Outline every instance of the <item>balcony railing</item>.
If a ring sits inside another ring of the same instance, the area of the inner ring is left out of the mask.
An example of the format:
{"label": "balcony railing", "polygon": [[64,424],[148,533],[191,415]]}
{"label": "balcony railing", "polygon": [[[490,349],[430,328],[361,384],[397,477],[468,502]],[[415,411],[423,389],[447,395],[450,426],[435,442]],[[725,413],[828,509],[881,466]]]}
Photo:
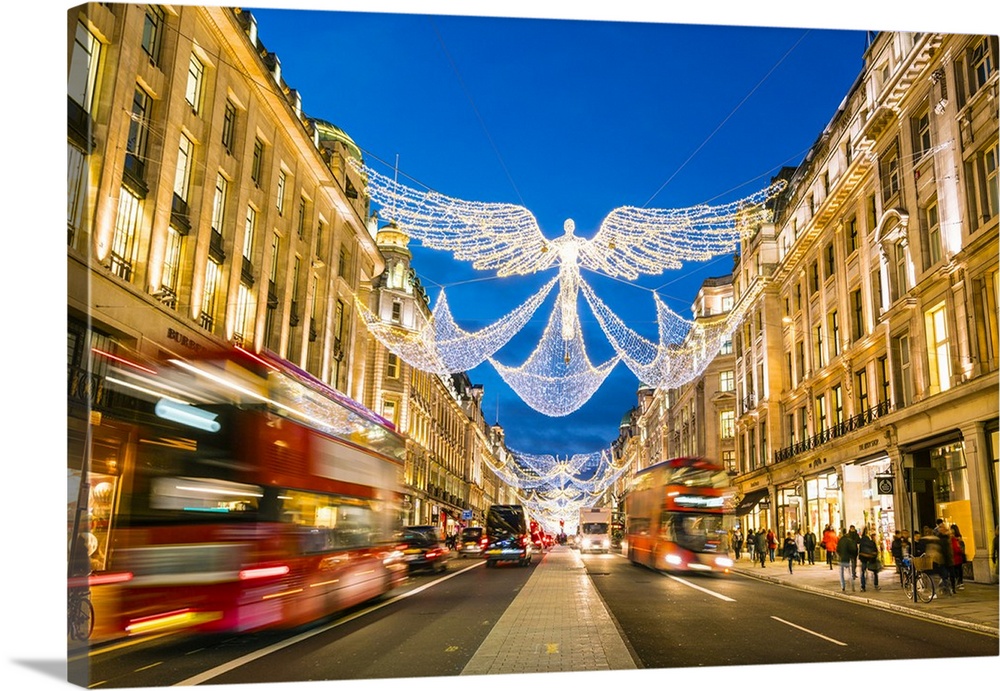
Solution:
{"label": "balcony railing", "polygon": [[774,462],[779,462],[824,445],[830,441],[871,424],[877,419],[886,415],[893,409],[890,401],[884,401],[863,412],[829,428],[809,438],[785,447],[774,452]]}

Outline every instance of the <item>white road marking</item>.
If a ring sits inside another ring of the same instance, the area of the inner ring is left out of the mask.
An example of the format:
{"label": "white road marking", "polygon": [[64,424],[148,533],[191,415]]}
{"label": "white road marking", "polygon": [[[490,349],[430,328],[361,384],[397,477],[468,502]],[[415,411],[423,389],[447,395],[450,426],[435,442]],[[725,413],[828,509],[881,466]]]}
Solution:
{"label": "white road marking", "polygon": [[819,633],[787,621],[772,615],[771,618],[777,621],[802,631],[841,646],[847,646],[848,644],[826,636]]}
{"label": "white road marking", "polygon": [[401,600],[410,597],[473,568],[481,567],[484,562],[479,562],[458,571],[453,571],[447,575],[427,583],[411,591],[393,597],[321,628],[303,633],[281,642],[248,654],[224,664],[174,684],[172,686],[187,686],[200,684],[241,666],[275,652],[331,630],[365,615]]}
{"label": "white road marking", "polygon": [[668,577],[684,585],[727,602],[735,602],[735,599],[725,596],[702,587],[682,578],[667,573]]}

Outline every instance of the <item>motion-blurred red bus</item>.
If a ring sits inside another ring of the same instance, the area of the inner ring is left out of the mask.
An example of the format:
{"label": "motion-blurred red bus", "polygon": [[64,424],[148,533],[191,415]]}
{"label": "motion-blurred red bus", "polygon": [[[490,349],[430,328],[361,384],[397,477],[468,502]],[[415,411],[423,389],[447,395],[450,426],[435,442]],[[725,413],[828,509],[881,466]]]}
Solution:
{"label": "motion-blurred red bus", "polygon": [[627,555],[630,561],[659,570],[693,570],[711,572],[728,572],[734,563],[729,556],[724,524],[726,499],[731,484],[729,476],[722,466],[702,458],[683,457],[664,461],[643,469],[635,474],[632,487],[626,497],[626,527]]}
{"label": "motion-blurred red bus", "polygon": [[108,376],[109,385],[130,391],[138,402],[128,470],[124,475],[109,546],[108,562],[112,570],[132,575],[121,587],[118,606],[121,629],[131,636],[167,630],[240,631],[296,626],[387,593],[405,579],[406,567],[392,537],[401,524],[399,483],[406,444],[390,423],[286,362],[237,350],[223,359],[169,360],[138,371],[120,362]]}

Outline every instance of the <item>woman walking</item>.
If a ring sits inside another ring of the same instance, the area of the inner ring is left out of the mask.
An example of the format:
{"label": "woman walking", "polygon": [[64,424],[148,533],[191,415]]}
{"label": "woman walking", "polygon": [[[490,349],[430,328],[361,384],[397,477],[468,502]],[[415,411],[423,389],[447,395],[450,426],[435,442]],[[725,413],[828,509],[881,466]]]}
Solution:
{"label": "woman walking", "polygon": [[787,531],[784,539],[782,551],[782,557],[787,561],[789,574],[793,573],[793,563],[799,559],[799,551],[796,545],[795,539],[792,535],[791,531]]}
{"label": "woman walking", "polygon": [[872,576],[872,582],[875,590],[880,590],[878,582],[878,571],[881,566],[880,557],[878,551],[878,546],[872,537],[868,528],[866,525],[861,535],[858,550],[858,555],[861,562],[861,592],[866,591],[867,579],[867,572],[871,570]]}

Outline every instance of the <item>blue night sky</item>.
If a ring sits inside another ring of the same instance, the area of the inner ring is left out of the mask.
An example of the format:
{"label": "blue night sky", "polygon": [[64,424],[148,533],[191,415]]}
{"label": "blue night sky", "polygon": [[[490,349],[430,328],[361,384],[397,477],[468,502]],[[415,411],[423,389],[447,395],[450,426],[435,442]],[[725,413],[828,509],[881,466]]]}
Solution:
{"label": "blue night sky", "polygon": [[[369,164],[388,174],[398,157],[400,179],[411,186],[469,200],[515,203],[530,209],[548,238],[561,236],[564,219],[574,218],[577,236],[591,237],[606,214],[618,206],[679,207],[732,201],[765,187],[782,166],[797,166],[830,120],[862,68],[867,33],[856,30],[715,26],[645,22],[371,13],[323,10],[253,9],[261,42],[280,59],[285,83],[301,93],[305,114],[335,123],[355,139]],[[550,418],[532,410],[511,391],[487,362],[469,372],[473,382],[483,384],[486,417],[504,426],[509,446],[519,451],[565,455],[606,449],[616,436],[621,418],[636,402],[637,379],[621,362],[589,402],[567,417]],[[501,279],[414,242],[414,267],[435,303],[443,286],[456,319],[469,331],[492,323],[518,305],[554,274],[555,268],[537,276]],[[675,311],[686,317],[702,280],[731,272],[731,255],[628,283],[585,272],[584,277],[633,329],[656,340],[653,289]],[[498,361],[515,366],[525,361],[551,311],[551,295],[526,329],[497,354]],[[580,310],[592,362],[603,362],[613,353],[588,310]]]}

